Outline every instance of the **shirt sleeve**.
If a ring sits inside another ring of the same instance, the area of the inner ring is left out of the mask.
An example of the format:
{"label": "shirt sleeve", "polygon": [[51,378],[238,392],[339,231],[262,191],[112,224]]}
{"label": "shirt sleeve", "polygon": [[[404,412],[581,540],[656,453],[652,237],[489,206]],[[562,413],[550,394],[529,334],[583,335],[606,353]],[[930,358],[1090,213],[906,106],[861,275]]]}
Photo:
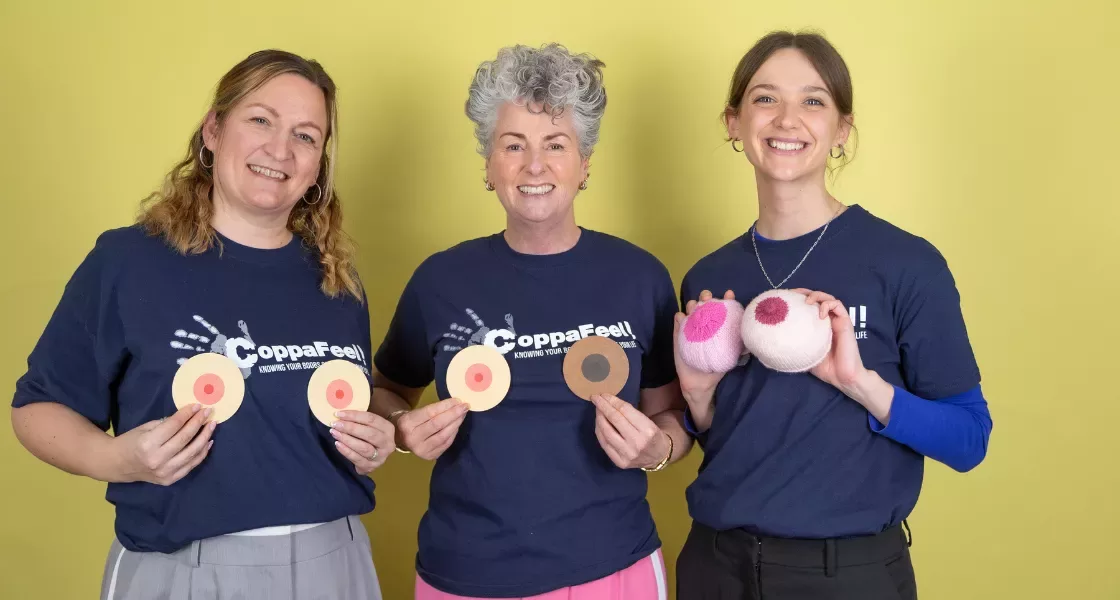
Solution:
{"label": "shirt sleeve", "polygon": [[684,414],[684,427],[686,431],[696,441],[703,450],[706,446],[708,438],[708,431],[703,432],[699,432],[692,417],[690,409],[686,407]]}
{"label": "shirt sleeve", "polygon": [[386,334],[375,356],[374,363],[378,371],[390,380],[401,385],[414,388],[424,388],[434,380],[434,351],[428,340],[428,329],[425,321],[420,290],[420,273],[419,268],[407,284],[400,298]]}
{"label": "shirt sleeve", "polygon": [[960,304],[960,297],[952,275],[943,262],[933,275],[922,279],[915,279],[902,286],[897,307],[898,339],[903,374],[906,389],[917,396],[932,399],[953,396],[971,389],[980,383],[980,374],[969,339]]}
{"label": "shirt sleeve", "polygon": [[117,419],[116,395],[117,383],[127,361],[127,352],[117,303],[115,287],[108,275],[112,270],[113,254],[101,236],[65,285],[61,298],[27,360],[27,370],[17,381],[12,406],[16,408],[39,402],[55,402],[67,406],[106,432]]}
{"label": "shirt sleeve", "polygon": [[923,399],[896,385],[888,426],[884,426],[869,414],[869,423],[872,430],[906,446],[923,455],[943,463],[960,472],[969,471],[981,463],[985,456],[992,427],[992,420],[980,385],[960,394],[933,400]]}
{"label": "shirt sleeve", "polygon": [[673,340],[674,320],[679,308],[673,284],[668,272],[664,270],[657,284],[654,299],[654,319],[652,340],[650,350],[643,356],[641,382],[641,388],[654,388],[664,386],[677,378],[675,367]]}
{"label": "shirt sleeve", "polygon": [[897,307],[898,338],[904,386],[896,386],[889,424],[885,427],[871,416],[869,422],[873,430],[959,471],[969,470],[979,464],[986,452],[988,438],[992,425],[986,402],[980,391],[980,373],[969,339],[960,304],[960,297],[953,277],[943,258],[937,255],[938,263],[930,276],[910,279],[901,286]]}

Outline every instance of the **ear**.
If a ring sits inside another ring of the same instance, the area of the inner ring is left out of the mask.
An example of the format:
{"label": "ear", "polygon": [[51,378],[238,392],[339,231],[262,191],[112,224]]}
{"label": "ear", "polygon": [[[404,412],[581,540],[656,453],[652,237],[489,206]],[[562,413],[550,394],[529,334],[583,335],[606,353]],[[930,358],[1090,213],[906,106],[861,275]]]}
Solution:
{"label": "ear", "polygon": [[847,116],[841,116],[841,117],[835,140],[834,139],[833,147],[844,145],[846,144],[854,124],[854,115],[849,115]]}
{"label": "ear", "polygon": [[740,132],[740,121],[738,108],[728,106],[725,109],[723,117],[725,124],[728,136],[732,140],[741,139]]}
{"label": "ear", "polygon": [[588,173],[590,166],[590,156],[582,158],[581,163],[582,179],[586,179],[588,177]]}
{"label": "ear", "polygon": [[212,152],[217,148],[219,139],[219,125],[217,121],[216,114],[212,109],[207,114],[204,120],[202,131],[203,140],[207,148]]}

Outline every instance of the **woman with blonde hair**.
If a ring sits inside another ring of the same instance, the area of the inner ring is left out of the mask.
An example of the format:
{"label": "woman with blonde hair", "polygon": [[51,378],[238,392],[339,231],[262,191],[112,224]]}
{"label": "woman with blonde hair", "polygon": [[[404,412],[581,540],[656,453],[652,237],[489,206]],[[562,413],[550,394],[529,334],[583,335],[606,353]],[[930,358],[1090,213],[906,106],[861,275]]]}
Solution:
{"label": "woman with blonde hair", "polygon": [[[370,412],[341,412],[332,427],[319,423],[309,407],[307,386],[317,364],[339,358],[369,373],[369,320],[362,287],[357,277],[333,180],[337,134],[336,85],[318,63],[287,52],[269,49],[247,57],[221,79],[211,108],[191,138],[187,155],[170,173],[162,190],[150,197],[137,224],[103,233],[71,278],[16,387],[11,418],[18,439],[35,456],[64,471],[108,482],[107,498],[116,508],[115,537],[106,563],[101,598],[381,598],[367,535],[357,515],[373,510],[373,483],[367,476],[394,448],[392,425]],[[190,357],[211,353],[224,356],[235,366],[233,386],[245,390],[235,412],[194,402],[177,410],[171,387],[177,371]]]}

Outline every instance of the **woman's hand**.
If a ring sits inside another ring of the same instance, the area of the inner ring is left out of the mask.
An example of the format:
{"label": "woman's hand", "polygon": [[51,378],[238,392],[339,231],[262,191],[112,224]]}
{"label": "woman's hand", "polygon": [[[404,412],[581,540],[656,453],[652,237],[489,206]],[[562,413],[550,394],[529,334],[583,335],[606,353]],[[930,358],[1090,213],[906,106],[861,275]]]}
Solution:
{"label": "woman's hand", "polygon": [[378,415],[365,411],[340,411],[335,415],[340,419],[332,424],[331,433],[335,440],[335,444],[339,451],[355,465],[355,469],[359,474],[366,475],[381,466],[395,449],[395,429],[389,421]]}
{"label": "woman's hand", "polygon": [[864,367],[851,319],[845,305],[827,293],[800,288],[794,291],[807,295],[806,303],[819,305],[820,318],[830,320],[833,335],[831,349],[823,361],[811,370],[811,374],[832,385],[862,405],[884,425],[888,422],[894,390],[892,386],[881,378],[877,373]]}
{"label": "woman's hand", "polygon": [[397,419],[397,427],[402,440],[401,449],[408,451],[425,460],[434,460],[443,454],[453,443],[459,429],[469,411],[467,403],[451,398],[409,411]]}
{"label": "woman's hand", "polygon": [[167,487],[183,478],[206,458],[213,442],[210,438],[216,426],[215,422],[207,422],[212,410],[208,408],[203,409],[200,404],[191,404],[180,409],[170,417],[157,421],[147,422],[114,438],[112,444],[118,467],[114,480],[122,482],[142,481]]}
{"label": "woman's hand", "polygon": [[597,408],[595,434],[602,448],[615,465],[623,469],[656,467],[667,456],[671,448],[668,436],[648,417],[632,405],[612,395],[595,395],[590,398]]}
{"label": "woman's hand", "polygon": [[[713,402],[715,389],[726,373],[708,373],[696,370],[686,364],[680,357],[677,351],[681,325],[687,315],[691,315],[699,304],[711,300],[713,296],[709,290],[703,290],[697,300],[691,300],[687,302],[684,313],[678,312],[675,317],[674,334],[674,353],[675,365],[683,396],[688,404],[693,422],[699,431],[704,432],[710,427],[713,409]],[[724,300],[732,300],[736,297],[733,291],[728,290],[724,296]]]}

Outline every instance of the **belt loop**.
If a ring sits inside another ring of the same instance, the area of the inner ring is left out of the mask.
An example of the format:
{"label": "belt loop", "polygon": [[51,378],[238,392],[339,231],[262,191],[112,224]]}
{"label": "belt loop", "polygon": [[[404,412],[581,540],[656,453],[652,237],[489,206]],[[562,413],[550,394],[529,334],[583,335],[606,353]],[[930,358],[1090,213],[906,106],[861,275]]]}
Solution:
{"label": "belt loop", "polygon": [[907,548],[911,547],[913,538],[910,528],[906,519],[903,519],[902,524],[905,532]]}
{"label": "belt loop", "polygon": [[827,577],[834,577],[837,569],[837,563],[836,540],[831,538],[825,540],[825,573]]}
{"label": "belt loop", "polygon": [[202,540],[197,540],[192,542],[192,546],[191,550],[192,558],[191,566],[196,568],[200,567],[201,563],[201,550]]}
{"label": "belt loop", "polygon": [[351,519],[355,518],[357,517],[347,516],[346,521],[348,527],[348,531],[350,536],[350,541],[354,541],[355,537],[353,529],[353,525]]}

